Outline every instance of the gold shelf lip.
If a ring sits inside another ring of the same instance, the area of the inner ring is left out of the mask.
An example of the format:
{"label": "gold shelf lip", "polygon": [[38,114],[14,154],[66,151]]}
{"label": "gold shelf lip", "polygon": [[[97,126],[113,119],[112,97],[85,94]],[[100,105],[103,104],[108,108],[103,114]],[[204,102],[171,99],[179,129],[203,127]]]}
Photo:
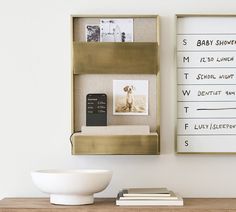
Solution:
{"label": "gold shelf lip", "polygon": [[109,154],[114,155],[156,155],[160,153],[159,146],[158,133],[152,133],[145,135],[87,135],[76,133],[72,136],[71,142],[72,146],[72,154],[74,155],[78,154],[91,155],[105,155]]}
{"label": "gold shelf lip", "polygon": [[78,14],[73,14],[72,13],[71,18],[157,18],[160,16],[156,14],[148,14],[150,15],[142,14],[122,14],[118,15],[108,14],[84,14],[76,15]]}
{"label": "gold shelf lip", "polygon": [[126,74],[156,74],[158,69],[157,53],[158,47],[158,42],[129,42],[123,43],[100,42],[96,43],[80,42],[73,42],[73,56],[74,60],[73,67],[73,73],[76,74]]}

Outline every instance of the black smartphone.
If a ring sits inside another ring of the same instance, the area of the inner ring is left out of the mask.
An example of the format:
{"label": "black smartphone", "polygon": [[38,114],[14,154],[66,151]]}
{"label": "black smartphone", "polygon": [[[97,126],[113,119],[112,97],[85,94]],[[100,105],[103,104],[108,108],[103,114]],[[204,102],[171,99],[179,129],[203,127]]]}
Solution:
{"label": "black smartphone", "polygon": [[107,95],[103,93],[90,93],[92,94],[87,94],[86,99],[86,126],[107,126]]}

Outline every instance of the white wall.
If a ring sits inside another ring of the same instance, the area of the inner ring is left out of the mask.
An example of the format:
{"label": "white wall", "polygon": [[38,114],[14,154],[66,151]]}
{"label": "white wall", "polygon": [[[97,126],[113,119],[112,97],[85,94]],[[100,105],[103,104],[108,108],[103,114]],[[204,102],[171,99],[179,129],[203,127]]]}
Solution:
{"label": "white wall", "polygon": [[[31,182],[30,171],[36,169],[59,168],[108,168],[114,171],[113,179],[108,189],[99,196],[115,196],[118,190],[125,187],[137,186],[156,187],[165,186],[178,192],[185,197],[236,197],[236,155],[175,155],[174,148],[175,94],[174,41],[175,37],[174,30],[174,13],[236,13],[236,1],[232,0],[147,0],[143,1],[133,0],[128,1],[122,0],[117,1],[113,0],[88,1],[78,0],[0,0],[0,198],[14,196],[40,196],[44,195],[37,190]],[[69,144],[70,127],[70,14],[127,14],[159,14],[161,18],[161,69],[162,91],[162,103],[161,156],[71,156]]]}

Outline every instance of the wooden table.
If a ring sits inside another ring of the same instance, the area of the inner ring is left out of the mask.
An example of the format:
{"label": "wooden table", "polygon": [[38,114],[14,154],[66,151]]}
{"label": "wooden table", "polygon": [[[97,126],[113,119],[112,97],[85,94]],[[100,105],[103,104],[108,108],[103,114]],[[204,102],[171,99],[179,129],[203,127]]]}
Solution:
{"label": "wooden table", "polygon": [[123,207],[115,205],[115,199],[96,199],[95,204],[91,205],[81,206],[66,206],[52,205],[49,203],[49,199],[45,198],[7,198],[0,201],[0,212],[96,212],[117,212],[115,211],[124,212],[176,212],[174,211],[181,212],[231,212],[236,211],[236,199],[228,198],[223,199],[209,198],[184,198],[184,206],[153,206],[149,207],[145,206],[139,207]]}

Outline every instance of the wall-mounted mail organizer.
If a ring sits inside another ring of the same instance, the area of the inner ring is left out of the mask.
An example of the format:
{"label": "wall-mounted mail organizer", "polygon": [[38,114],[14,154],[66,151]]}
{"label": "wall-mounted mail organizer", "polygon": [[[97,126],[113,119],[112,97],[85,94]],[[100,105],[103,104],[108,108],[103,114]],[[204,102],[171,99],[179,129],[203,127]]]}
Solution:
{"label": "wall-mounted mail organizer", "polygon": [[177,15],[177,28],[176,32],[177,48],[177,85],[178,91],[177,132],[176,149],[177,153],[236,153],[236,16],[232,15]]}
{"label": "wall-mounted mail organizer", "polygon": [[[116,16],[104,15],[94,16],[74,15],[71,17],[72,29],[72,119],[72,134],[71,138],[72,150],[72,154],[77,155],[108,155],[112,154],[117,155],[154,155],[159,154],[160,150],[160,80],[158,52],[159,44],[159,17],[154,15],[134,15]],[[93,121],[93,117],[97,117],[94,111],[88,111],[89,105],[96,98],[92,98],[93,94],[106,94],[107,98],[107,126],[96,127],[92,129],[93,133],[88,133],[92,130],[85,125]],[[119,133],[108,133],[115,126],[116,131],[118,126]],[[86,102],[86,95],[92,94],[90,100]],[[147,125],[150,131],[141,132]],[[129,89],[133,90],[132,97],[128,91]],[[136,131],[129,126],[137,126]],[[144,126],[140,131],[138,130],[140,126]],[[129,104],[131,100],[134,105]]]}

